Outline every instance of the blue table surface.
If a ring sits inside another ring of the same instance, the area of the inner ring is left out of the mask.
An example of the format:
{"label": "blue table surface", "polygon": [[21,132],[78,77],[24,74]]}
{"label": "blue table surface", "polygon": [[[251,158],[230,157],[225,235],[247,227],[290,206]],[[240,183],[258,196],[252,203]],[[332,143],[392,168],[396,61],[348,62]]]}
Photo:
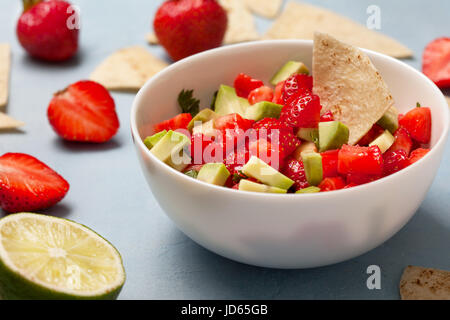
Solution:
{"label": "blue table surface", "polygon": [[[399,299],[398,284],[403,268],[410,264],[450,269],[450,188],[448,181],[450,166],[450,149],[447,148],[439,173],[426,199],[412,220],[397,234],[385,243],[368,253],[346,262],[326,267],[304,270],[276,270],[253,267],[227,260],[200,247],[179,231],[161,210],[150,191],[141,173],[130,136],[129,116],[134,94],[113,92],[122,127],[114,139],[102,145],[88,145],[63,142],[54,134],[46,119],[46,109],[53,93],[71,83],[89,76],[90,72],[111,52],[125,46],[138,44],[146,46],[145,37],[151,29],[151,24],[156,8],[163,1],[73,0],[82,10],[81,51],[74,60],[56,65],[38,62],[29,58],[18,44],[15,34],[15,24],[20,11],[20,1],[2,1],[0,8],[0,42],[9,42],[12,46],[13,58],[9,104],[7,110],[10,115],[27,123],[22,132],[0,134],[0,154],[7,152],[22,152],[34,155],[61,173],[71,184],[70,192],[62,202],[44,213],[75,220],[92,228],[111,241],[122,254],[127,274],[127,280],[119,299]],[[420,69],[423,49],[434,38],[450,34],[450,1],[396,0],[311,0],[307,2],[326,7],[362,23],[368,19],[366,8],[373,3],[381,8],[382,32],[399,40],[415,51],[415,58],[405,62]],[[366,270],[369,265],[378,265],[381,269],[381,290],[369,290],[366,285],[367,275]],[[258,29],[262,32],[271,24],[269,20],[257,18]],[[162,58],[166,57],[161,47],[149,47],[152,53]]]}

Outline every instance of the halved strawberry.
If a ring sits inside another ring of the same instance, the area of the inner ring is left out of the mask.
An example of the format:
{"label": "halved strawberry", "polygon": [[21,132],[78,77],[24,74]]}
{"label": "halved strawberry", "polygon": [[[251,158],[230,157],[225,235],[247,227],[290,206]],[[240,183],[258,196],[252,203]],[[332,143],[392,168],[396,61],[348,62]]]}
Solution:
{"label": "halved strawberry", "polygon": [[310,93],[306,93],[306,94],[293,97],[283,108],[280,116],[280,120],[285,122],[289,125],[296,128],[316,128],[320,120],[320,110],[321,112],[320,98],[316,95]]}
{"label": "halved strawberry", "polygon": [[299,95],[303,95],[305,93],[311,93],[313,86],[313,77],[303,74],[294,74],[287,79],[284,83],[282,91],[282,104],[285,105],[289,102],[289,100],[295,96]]}
{"label": "halved strawberry", "polygon": [[115,103],[108,91],[101,85],[92,81],[80,81],[71,85],[65,89],[56,93],[50,103],[47,112],[48,119],[55,132],[65,140],[87,142],[101,143],[109,140],[115,135],[119,128],[119,121],[115,109]]}
{"label": "halved strawberry", "polygon": [[338,190],[342,189],[346,187],[346,183],[342,177],[329,177],[322,180],[318,187],[320,188],[322,192],[326,192],[331,191]]}
{"label": "halved strawberry", "polygon": [[338,170],[339,174],[344,175],[352,174],[367,175],[381,175],[383,171],[383,159],[381,151],[378,146],[365,147],[345,145],[339,150],[338,161]]}
{"label": "halved strawberry", "polygon": [[42,210],[52,206],[61,200],[65,196],[69,189],[69,183],[57,173],[42,162],[30,155],[18,153],[7,153],[0,157],[0,207],[9,212],[17,212]]}
{"label": "halved strawberry", "polygon": [[384,160],[384,164],[383,175],[385,176],[390,175],[403,169],[409,165],[409,161],[407,153],[404,150],[400,149],[401,150],[393,151],[387,151],[383,156]]}
{"label": "halved strawberry", "polygon": [[409,165],[410,165],[418,161],[426,155],[430,150],[430,149],[419,148],[411,152],[411,154],[409,158]]}
{"label": "halved strawberry", "polygon": [[274,96],[274,92],[272,88],[266,86],[262,86],[251,91],[248,97],[248,100],[251,105],[253,105],[259,102],[266,101],[272,102]]}
{"label": "halved strawberry", "polygon": [[438,87],[443,88],[450,88],[450,37],[443,37],[435,40],[429,44],[425,49],[423,57],[423,73],[431,79]]}
{"label": "halved strawberry", "polygon": [[380,126],[376,124],[374,124],[367,134],[363,136],[357,144],[360,146],[367,146],[372,142],[384,132],[384,129]]}
{"label": "halved strawberry", "polygon": [[393,145],[392,145],[388,151],[392,152],[401,150],[405,151],[405,152],[408,157],[410,153],[413,146],[413,142],[411,139],[409,132],[404,128],[400,128],[395,132],[394,136],[395,140]]}
{"label": "halved strawberry", "polygon": [[158,124],[154,125],[154,132],[156,133],[165,130],[170,131],[168,130],[187,129],[188,125],[192,119],[192,115],[189,113],[182,113],[168,120],[162,122]]}
{"label": "halved strawberry", "polygon": [[430,142],[431,137],[432,119],[431,112],[430,108],[426,107],[416,107],[404,115],[399,121],[400,127],[407,129],[413,139],[420,143],[426,144]]}
{"label": "halved strawberry", "polygon": [[251,91],[252,91],[257,88],[264,86],[264,83],[260,80],[254,79],[248,75],[244,74],[245,73],[240,73],[236,78],[234,82],[234,87],[238,96],[247,99]]}
{"label": "halved strawberry", "polygon": [[325,178],[330,177],[334,177],[338,176],[338,160],[339,150],[328,150],[330,151],[322,152],[321,154],[322,158],[323,176]]}
{"label": "halved strawberry", "polygon": [[304,168],[303,162],[291,157],[287,159],[285,164],[281,172],[289,178],[293,180],[295,182],[293,186],[293,187],[296,191],[309,187],[306,176]]}

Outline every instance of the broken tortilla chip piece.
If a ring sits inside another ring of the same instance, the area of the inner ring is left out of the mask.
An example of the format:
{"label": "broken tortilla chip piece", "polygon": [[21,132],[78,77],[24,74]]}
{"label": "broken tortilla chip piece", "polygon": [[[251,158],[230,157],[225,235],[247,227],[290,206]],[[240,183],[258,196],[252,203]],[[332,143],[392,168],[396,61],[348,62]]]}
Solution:
{"label": "broken tortilla chip piece", "polygon": [[258,40],[261,37],[257,31],[253,15],[251,13],[247,8],[245,4],[240,0],[219,0],[222,7],[226,10],[228,18],[228,25],[226,33],[224,39],[224,44],[230,44],[248,41]]}
{"label": "broken tortilla chip piece", "polygon": [[159,42],[158,38],[157,38],[155,33],[148,33],[146,37],[148,43],[152,45],[156,45],[160,43]]}
{"label": "broken tortilla chip piece", "polygon": [[1,112],[0,113],[0,131],[5,130],[9,130],[16,129],[24,125],[24,123],[22,122],[12,118]]}
{"label": "broken tortilla chip piece", "polygon": [[245,3],[248,9],[258,15],[271,19],[275,17],[278,14],[283,3],[283,0],[244,0]]}
{"label": "broken tortilla chip piece", "polygon": [[357,143],[385,113],[389,109],[394,105],[394,101],[388,88],[380,74],[374,66],[367,55],[357,48],[342,42],[324,33],[316,33],[314,38],[313,61],[313,69],[314,93],[319,96],[323,107],[322,112],[331,111],[335,119],[347,125],[350,131],[349,144],[353,145]]}
{"label": "broken tortilla chip piece", "polygon": [[404,271],[400,283],[400,294],[402,300],[450,300],[450,272],[442,270],[412,266],[408,266]]}
{"label": "broken tortilla chip piece", "polygon": [[8,101],[9,85],[9,79],[11,59],[11,52],[9,44],[4,43],[0,45],[0,109],[1,111]]}
{"label": "broken tortilla chip piece", "polygon": [[372,50],[398,58],[405,58],[413,56],[413,52],[408,48],[391,38],[375,31],[371,30],[364,26],[347,18],[325,9],[314,6],[308,4],[289,2],[282,13],[273,24],[264,37],[267,39],[313,39],[314,33],[317,31],[330,34],[340,40],[355,46]]}
{"label": "broken tortilla chip piece", "polygon": [[145,83],[149,79],[157,73],[165,68],[168,64],[154,56],[144,48],[139,46],[134,46],[119,50],[111,55],[94,70],[89,79],[101,84],[110,90],[119,90],[138,91]]}

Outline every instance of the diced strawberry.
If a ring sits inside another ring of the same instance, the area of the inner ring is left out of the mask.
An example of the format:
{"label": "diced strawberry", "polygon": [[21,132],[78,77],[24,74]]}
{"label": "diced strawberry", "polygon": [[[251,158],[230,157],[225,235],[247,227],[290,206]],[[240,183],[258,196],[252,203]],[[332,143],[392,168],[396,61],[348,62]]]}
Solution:
{"label": "diced strawberry", "polygon": [[236,78],[234,82],[234,87],[238,96],[247,99],[251,91],[252,91],[257,88],[264,86],[264,83],[260,80],[254,79],[248,75],[244,74],[245,73],[240,73]]}
{"label": "diced strawberry", "polygon": [[287,159],[285,164],[281,172],[286,176],[291,179],[295,182],[293,186],[293,187],[296,191],[309,187],[306,176],[304,168],[303,162],[291,157]]}
{"label": "diced strawberry", "polygon": [[410,165],[418,161],[426,155],[430,150],[430,149],[419,148],[411,152],[409,159],[409,165]]}
{"label": "diced strawberry", "polygon": [[290,100],[288,104],[283,107],[280,117],[280,120],[285,122],[289,125],[296,128],[316,128],[320,120],[320,110],[321,112],[320,98],[316,95],[308,93],[302,96],[298,96]]}
{"label": "diced strawberry", "polygon": [[66,140],[72,141],[101,143],[110,140],[117,132],[119,128],[119,120],[116,113],[114,100],[106,89],[101,85],[92,81],[80,81],[71,85],[65,89],[56,93],[48,106],[47,115],[49,122],[57,134]]}
{"label": "diced strawberry", "polygon": [[348,189],[358,186],[358,185],[354,183],[351,183],[347,184],[344,188],[344,189]]}
{"label": "diced strawberry", "polygon": [[326,178],[320,183],[318,187],[320,188],[322,192],[326,192],[330,191],[343,189],[346,185],[346,183],[342,177],[330,177]]}
{"label": "diced strawberry", "polygon": [[388,151],[383,155],[384,161],[384,166],[383,175],[386,176],[390,175],[403,169],[409,165],[409,161],[407,153],[404,150],[400,149],[401,150],[393,151]]}
{"label": "diced strawberry", "polygon": [[431,110],[426,107],[416,107],[403,116],[399,122],[400,127],[407,129],[413,139],[420,143],[426,144],[430,142],[431,134],[432,119],[431,114]]}
{"label": "diced strawberry", "polygon": [[274,96],[274,92],[272,88],[266,86],[262,86],[251,91],[248,97],[248,100],[251,105],[253,105],[259,102],[265,101],[272,102]]}
{"label": "diced strawberry", "polygon": [[338,157],[338,170],[339,174],[343,175],[352,174],[375,175],[381,175],[383,171],[383,159],[382,154],[378,146],[364,147],[356,146],[344,145],[339,152]]}
{"label": "diced strawberry", "polygon": [[302,95],[305,93],[311,93],[313,86],[313,77],[303,74],[294,74],[287,79],[284,84],[282,91],[282,97],[283,105],[286,105],[291,98],[298,95]]}
{"label": "diced strawberry", "polygon": [[191,114],[187,113],[183,113],[178,115],[171,119],[162,122],[158,124],[154,125],[154,132],[156,133],[165,130],[170,131],[168,130],[186,129],[192,118]]}
{"label": "diced strawberry", "polygon": [[286,157],[292,153],[302,142],[293,134],[293,129],[278,119],[272,118],[265,118],[255,123],[253,127],[257,134],[259,138],[267,138],[273,143],[277,143],[277,140],[279,145],[280,155],[282,159]]}
{"label": "diced strawberry", "polygon": [[320,122],[329,122],[334,121],[334,117],[332,112],[330,111],[328,111],[323,114],[322,114],[320,118]]}
{"label": "diced strawberry", "polygon": [[401,150],[405,151],[405,152],[408,157],[410,153],[413,146],[413,142],[411,139],[409,132],[404,128],[400,128],[395,132],[394,136],[395,140],[393,145],[392,145],[388,151],[392,152]]}
{"label": "diced strawberry", "polygon": [[362,185],[379,179],[383,176],[379,175],[372,175],[353,173],[351,173],[346,176],[346,181],[348,185],[355,186]]}
{"label": "diced strawberry", "polygon": [[249,152],[251,156],[255,156],[273,167],[278,170],[282,165],[283,159],[280,148],[276,145],[273,144],[265,139],[261,138],[257,140],[250,142],[249,147]]}
{"label": "diced strawberry", "polygon": [[431,79],[438,87],[443,88],[450,88],[450,37],[443,37],[435,40],[426,46],[423,57],[423,73]]}
{"label": "diced strawberry", "polygon": [[384,129],[380,126],[376,124],[374,124],[367,134],[360,139],[360,140],[357,144],[360,146],[367,146],[377,138],[384,132]]}
{"label": "diced strawberry", "polygon": [[46,209],[54,205],[64,198],[69,189],[69,185],[66,180],[57,173],[42,162],[30,155],[18,153],[7,153],[0,157],[0,207],[9,212],[28,212]]}
{"label": "diced strawberry", "polygon": [[248,150],[244,149],[240,149],[236,151],[229,154],[226,158],[224,162],[231,175],[232,175],[239,172],[242,168],[248,161],[250,158],[250,153]]}
{"label": "diced strawberry", "polygon": [[192,135],[191,139],[190,152],[193,164],[200,165],[205,163],[205,159],[203,157],[204,151],[207,146],[208,146],[213,142],[211,138],[202,134],[197,133],[197,134]]}
{"label": "diced strawberry", "polygon": [[214,120],[214,125],[216,129],[224,132],[227,129],[241,129],[245,131],[252,127],[254,121],[252,120],[242,118],[239,114],[235,113],[231,114],[229,114],[218,118]]}
{"label": "diced strawberry", "polygon": [[322,158],[323,176],[324,178],[331,177],[336,177],[338,174],[338,160],[339,150],[331,150],[321,153]]}
{"label": "diced strawberry", "polygon": [[282,98],[283,90],[285,82],[286,81],[281,81],[283,82],[279,82],[276,86],[274,93],[273,101],[271,102],[278,104],[283,105],[284,102]]}

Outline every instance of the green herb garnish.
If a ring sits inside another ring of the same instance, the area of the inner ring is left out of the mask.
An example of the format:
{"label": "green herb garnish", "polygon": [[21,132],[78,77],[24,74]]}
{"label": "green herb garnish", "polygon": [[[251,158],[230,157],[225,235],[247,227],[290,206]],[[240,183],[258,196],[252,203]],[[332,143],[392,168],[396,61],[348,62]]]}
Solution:
{"label": "green herb garnish", "polygon": [[193,97],[193,91],[195,90],[185,90],[183,89],[180,93],[177,100],[180,107],[182,111],[182,113],[190,113],[193,117],[199,113],[200,105],[200,100],[197,99]]}

